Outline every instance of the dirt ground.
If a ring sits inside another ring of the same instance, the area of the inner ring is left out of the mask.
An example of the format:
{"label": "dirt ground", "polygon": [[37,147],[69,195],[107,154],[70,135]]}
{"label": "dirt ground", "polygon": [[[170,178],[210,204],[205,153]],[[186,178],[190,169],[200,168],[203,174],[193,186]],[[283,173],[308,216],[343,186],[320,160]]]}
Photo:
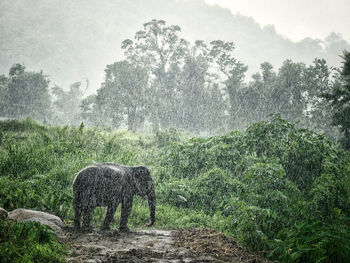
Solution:
{"label": "dirt ground", "polygon": [[68,244],[70,251],[67,260],[72,263],[85,262],[91,263],[106,262],[192,262],[269,262],[262,258],[251,254],[246,251],[233,239],[213,230],[205,229],[192,228],[190,229],[168,231],[162,230],[138,230],[126,233],[121,233],[117,231],[111,231],[103,232],[96,230],[89,233],[77,233],[73,231],[66,231],[64,240],[63,241]]}

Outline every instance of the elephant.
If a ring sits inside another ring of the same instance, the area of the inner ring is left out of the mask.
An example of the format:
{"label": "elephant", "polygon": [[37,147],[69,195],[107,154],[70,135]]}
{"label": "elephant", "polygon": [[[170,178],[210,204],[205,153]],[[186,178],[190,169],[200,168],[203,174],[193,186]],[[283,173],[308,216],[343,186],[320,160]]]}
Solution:
{"label": "elephant", "polygon": [[[110,224],[113,219],[116,210],[120,202],[122,205],[119,231],[124,232],[128,232],[127,222],[132,208],[133,199],[134,195],[138,195],[146,199],[147,197],[150,213],[150,220],[147,226],[153,225],[155,220],[155,202],[156,200],[154,183],[148,168],[144,166],[130,166],[107,163],[99,163],[88,166],[84,168],[77,173],[73,182],[73,205],[75,213],[74,222],[75,229],[85,231],[90,229],[90,224],[92,213],[95,207],[100,206],[107,206],[107,212],[100,230],[106,230],[110,229]],[[81,225],[81,217],[83,217],[82,228]]]}

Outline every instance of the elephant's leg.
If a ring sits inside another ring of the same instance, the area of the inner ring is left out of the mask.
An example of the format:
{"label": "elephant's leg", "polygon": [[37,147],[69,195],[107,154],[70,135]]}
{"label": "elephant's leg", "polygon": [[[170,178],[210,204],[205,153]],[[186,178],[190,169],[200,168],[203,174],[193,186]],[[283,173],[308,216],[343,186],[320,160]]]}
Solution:
{"label": "elephant's leg", "polygon": [[114,215],[118,206],[118,203],[116,202],[113,203],[108,206],[108,207],[107,211],[106,216],[103,223],[101,227],[101,230],[109,230],[110,228],[110,224],[113,220],[114,219]]}
{"label": "elephant's leg", "polygon": [[122,207],[120,225],[119,230],[123,232],[128,232],[129,230],[129,228],[127,226],[128,220],[132,207],[133,201],[133,197],[124,198],[124,199],[122,203]]}
{"label": "elephant's leg", "polygon": [[80,230],[81,225],[80,225],[82,210],[79,206],[75,205],[74,208],[75,211],[74,224],[75,229]]}
{"label": "elephant's leg", "polygon": [[88,231],[90,228],[90,223],[92,215],[93,209],[95,208],[91,207],[88,207],[84,208],[83,222],[82,227],[82,228],[84,231]]}

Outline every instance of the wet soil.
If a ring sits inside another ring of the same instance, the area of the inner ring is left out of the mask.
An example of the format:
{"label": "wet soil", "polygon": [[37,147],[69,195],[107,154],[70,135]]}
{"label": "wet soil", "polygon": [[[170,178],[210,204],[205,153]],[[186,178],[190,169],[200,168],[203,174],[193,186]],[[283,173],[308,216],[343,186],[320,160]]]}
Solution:
{"label": "wet soil", "polygon": [[88,262],[92,263],[103,262],[185,262],[241,262],[268,262],[267,260],[247,252],[233,239],[213,230],[206,229],[190,228],[192,229],[176,230],[171,231],[161,230],[140,230],[124,233],[117,231],[108,231],[102,232],[98,230],[94,230],[88,233],[79,233],[72,231],[66,231],[63,241],[68,244],[70,252],[67,261],[73,263]]}

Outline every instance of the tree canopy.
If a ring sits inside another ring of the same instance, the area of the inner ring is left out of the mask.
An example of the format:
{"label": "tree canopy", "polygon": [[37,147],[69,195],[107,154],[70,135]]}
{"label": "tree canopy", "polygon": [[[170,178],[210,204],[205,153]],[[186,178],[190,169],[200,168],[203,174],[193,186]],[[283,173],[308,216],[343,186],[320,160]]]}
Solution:
{"label": "tree canopy", "polygon": [[333,109],[332,124],[339,127],[343,135],[342,144],[346,149],[350,149],[350,52],[345,50],[342,57],[343,59],[343,65],[339,73],[339,77],[333,86],[332,91],[327,93],[323,93],[323,97],[330,101]]}

